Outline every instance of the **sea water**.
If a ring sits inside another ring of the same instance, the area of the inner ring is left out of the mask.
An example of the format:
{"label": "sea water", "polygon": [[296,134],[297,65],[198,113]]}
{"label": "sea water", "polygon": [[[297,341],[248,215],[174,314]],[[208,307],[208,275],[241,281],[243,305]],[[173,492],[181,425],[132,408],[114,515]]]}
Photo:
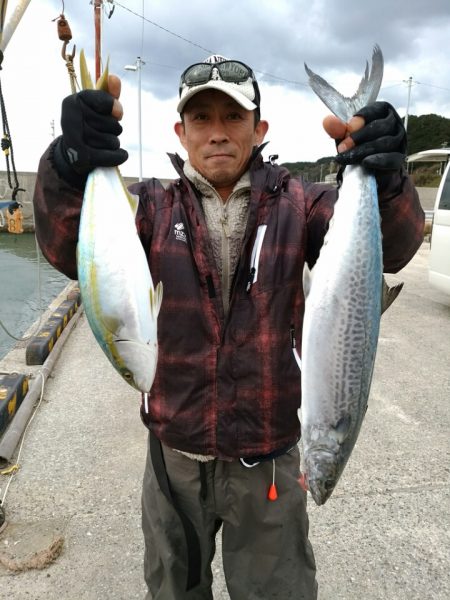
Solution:
{"label": "sea water", "polygon": [[0,233],[0,360],[18,342],[5,332],[1,324],[16,338],[21,338],[31,325],[39,320],[42,313],[56,296],[63,290],[70,280],[51,266],[45,259],[37,248],[34,233],[12,234],[5,232]]}

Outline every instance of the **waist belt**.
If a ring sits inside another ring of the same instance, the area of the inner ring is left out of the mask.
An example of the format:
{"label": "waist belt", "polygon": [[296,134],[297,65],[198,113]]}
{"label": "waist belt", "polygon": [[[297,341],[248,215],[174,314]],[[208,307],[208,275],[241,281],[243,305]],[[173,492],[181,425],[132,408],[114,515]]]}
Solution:
{"label": "waist belt", "polygon": [[239,460],[243,466],[250,468],[254,467],[263,462],[275,459],[285,454],[291,450],[295,447],[298,441],[282,448],[274,451],[268,454],[256,456],[251,457],[241,458]]}

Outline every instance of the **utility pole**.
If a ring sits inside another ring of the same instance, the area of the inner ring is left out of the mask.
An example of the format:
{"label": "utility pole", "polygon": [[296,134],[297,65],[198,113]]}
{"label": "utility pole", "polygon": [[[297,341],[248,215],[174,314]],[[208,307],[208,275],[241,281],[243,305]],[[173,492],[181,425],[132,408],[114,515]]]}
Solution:
{"label": "utility pole", "polygon": [[139,152],[139,181],[142,181],[142,133],[141,110],[141,74],[142,66],[146,64],[139,55],[134,65],[126,65],[124,68],[129,71],[137,71],[138,75],[138,120]]}
{"label": "utility pole", "polygon": [[95,37],[95,79],[96,81],[100,78],[101,74],[101,24],[102,4],[102,0],[94,0],[94,15]]}
{"label": "utility pole", "polygon": [[411,94],[411,89],[413,81],[411,75],[408,80],[404,82],[408,84],[408,94],[406,110],[404,121],[404,125],[405,131],[407,130],[409,113],[410,102]]}

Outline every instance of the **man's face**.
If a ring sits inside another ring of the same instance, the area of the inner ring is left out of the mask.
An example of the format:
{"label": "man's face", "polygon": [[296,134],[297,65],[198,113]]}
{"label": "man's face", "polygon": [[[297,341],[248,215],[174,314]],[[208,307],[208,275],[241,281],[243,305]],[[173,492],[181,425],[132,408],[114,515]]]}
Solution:
{"label": "man's face", "polygon": [[211,183],[224,198],[228,197],[237,181],[245,171],[254,146],[261,144],[268,129],[267,121],[260,121],[255,128],[254,111],[248,111],[223,92],[215,90],[205,90],[195,95],[187,104],[184,111],[184,123],[179,122],[175,124],[175,130],[188,154],[191,165]]}

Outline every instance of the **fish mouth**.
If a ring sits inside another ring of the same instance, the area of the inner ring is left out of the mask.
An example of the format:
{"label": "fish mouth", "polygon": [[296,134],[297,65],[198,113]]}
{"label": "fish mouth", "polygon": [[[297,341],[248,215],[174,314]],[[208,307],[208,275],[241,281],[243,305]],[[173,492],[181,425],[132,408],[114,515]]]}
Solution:
{"label": "fish mouth", "polygon": [[332,493],[336,485],[336,481],[332,479],[330,479],[323,481],[314,481],[308,480],[309,490],[316,504],[319,506],[323,505],[328,500]]}
{"label": "fish mouth", "polygon": [[340,466],[339,456],[334,453],[321,448],[305,458],[307,468],[306,470],[308,478],[308,486],[311,494],[316,504],[321,506],[328,500],[336,486],[340,472],[339,464]]}
{"label": "fish mouth", "polygon": [[123,378],[132,386],[139,391],[146,393],[150,392],[155,376],[158,357],[158,349],[156,344],[147,344],[131,340],[123,339],[116,339],[115,344],[116,351],[119,359],[114,365]]}

